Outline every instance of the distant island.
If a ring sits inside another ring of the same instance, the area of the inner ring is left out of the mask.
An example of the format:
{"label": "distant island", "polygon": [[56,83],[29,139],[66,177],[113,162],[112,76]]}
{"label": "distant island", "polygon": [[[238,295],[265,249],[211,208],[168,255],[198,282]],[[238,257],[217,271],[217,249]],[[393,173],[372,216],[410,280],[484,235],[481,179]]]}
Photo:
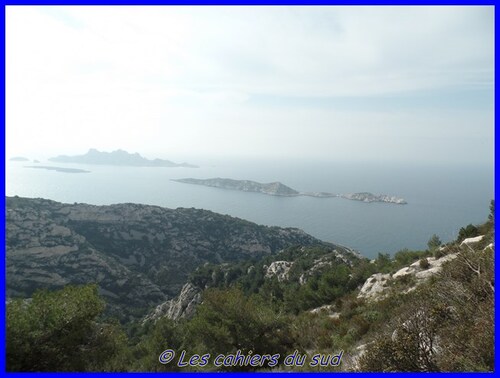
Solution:
{"label": "distant island", "polygon": [[371,193],[367,192],[359,192],[361,193],[344,194],[339,196],[346,199],[359,201],[371,203],[369,202],[381,202],[399,204],[408,204],[404,199],[393,196],[383,195],[375,195]]}
{"label": "distant island", "polygon": [[13,157],[8,160],[13,161],[17,161],[22,162],[29,161],[29,159],[25,157]]}
{"label": "distant island", "polygon": [[360,201],[369,203],[373,202],[377,202],[399,204],[407,204],[406,200],[394,196],[382,195],[377,195],[367,192],[344,194],[337,194],[325,192],[300,192],[289,187],[279,182],[263,183],[247,180],[237,180],[225,178],[196,179],[194,178],[185,178],[183,179],[172,179],[172,181],[183,183],[207,186],[212,187],[249,192],[256,192],[269,195],[290,197],[293,196],[306,196],[320,198],[325,198],[338,197],[350,200]]}
{"label": "distant island", "polygon": [[62,155],[48,159],[51,161],[65,163],[72,163],[98,165],[128,166],[143,167],[177,167],[198,168],[198,166],[186,163],[182,163],[178,164],[168,160],[158,159],[150,160],[143,157],[137,153],[132,154],[122,150],[118,150],[111,152],[102,152],[95,149],[90,149],[85,155],[70,156]]}
{"label": "distant island", "polygon": [[60,167],[46,166],[25,166],[25,168],[31,168],[40,169],[53,170],[58,172],[69,173],[90,173],[90,171],[85,170],[81,169],[69,168]]}
{"label": "distant island", "polygon": [[301,193],[279,182],[276,182],[264,184],[248,180],[238,180],[223,178],[202,179],[186,178],[184,179],[173,179],[173,181],[190,184],[201,185],[220,188],[250,192],[257,192],[277,196],[296,196],[301,195]]}

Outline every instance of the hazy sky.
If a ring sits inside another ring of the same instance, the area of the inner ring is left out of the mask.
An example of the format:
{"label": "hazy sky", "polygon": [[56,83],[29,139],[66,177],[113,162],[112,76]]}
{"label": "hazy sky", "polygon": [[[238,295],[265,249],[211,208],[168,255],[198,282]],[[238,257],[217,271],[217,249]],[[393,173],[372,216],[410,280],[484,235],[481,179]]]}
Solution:
{"label": "hazy sky", "polygon": [[146,156],[192,161],[202,156],[291,157],[307,159],[423,161],[441,163],[466,160],[491,165],[494,154],[494,7],[89,7],[10,7],[6,7],[6,156],[25,155],[30,157],[85,153],[90,147],[108,151],[120,148]]}

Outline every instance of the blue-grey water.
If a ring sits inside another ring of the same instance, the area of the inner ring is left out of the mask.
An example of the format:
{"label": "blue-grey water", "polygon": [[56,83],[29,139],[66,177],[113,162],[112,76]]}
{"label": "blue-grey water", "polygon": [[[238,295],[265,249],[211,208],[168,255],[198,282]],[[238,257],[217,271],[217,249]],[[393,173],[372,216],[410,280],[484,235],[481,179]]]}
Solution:
{"label": "blue-grey water", "polygon": [[[70,203],[79,202],[99,205],[128,202],[158,205],[171,208],[184,207],[202,208],[246,219],[260,224],[297,227],[320,239],[351,247],[368,257],[374,257],[380,252],[392,254],[403,248],[424,249],[430,236],[435,233],[445,242],[455,239],[461,226],[481,223],[486,220],[494,190],[493,168],[461,165],[433,166],[367,162],[363,163],[284,161],[207,160],[189,162],[199,164],[201,168],[162,168],[97,166],[43,162],[40,163],[46,165],[85,169],[91,173],[69,173],[25,168],[31,162],[6,162],[6,192],[7,196],[40,197]],[[338,198],[278,197],[178,183],[170,180],[185,177],[204,178],[221,177],[266,182],[279,181],[299,191],[321,191],[337,193],[368,192],[393,195],[404,198],[409,204],[365,203]]]}

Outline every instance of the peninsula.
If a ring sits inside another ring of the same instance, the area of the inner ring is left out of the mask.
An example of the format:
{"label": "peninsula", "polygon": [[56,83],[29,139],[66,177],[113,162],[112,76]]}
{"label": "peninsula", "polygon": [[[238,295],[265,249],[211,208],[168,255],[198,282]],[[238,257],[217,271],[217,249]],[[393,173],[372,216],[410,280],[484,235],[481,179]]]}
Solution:
{"label": "peninsula", "polygon": [[373,202],[377,202],[399,204],[407,204],[406,200],[393,196],[383,195],[377,195],[367,192],[343,194],[337,194],[325,192],[300,192],[285,185],[280,182],[264,183],[260,183],[255,181],[245,180],[237,180],[225,178],[196,179],[194,178],[185,178],[183,179],[171,179],[174,181],[182,183],[200,185],[225,189],[236,190],[248,192],[256,192],[276,196],[284,196],[288,197],[297,196],[306,196],[320,198],[340,197],[341,198],[369,203]]}
{"label": "peninsula", "polygon": [[82,155],[72,156],[62,155],[48,159],[51,161],[65,163],[72,163],[98,165],[126,166],[145,167],[177,167],[198,168],[198,166],[186,163],[176,163],[169,160],[159,159],[150,160],[143,157],[137,153],[132,154],[120,149],[112,152],[102,152],[95,149],[90,149],[86,154]]}

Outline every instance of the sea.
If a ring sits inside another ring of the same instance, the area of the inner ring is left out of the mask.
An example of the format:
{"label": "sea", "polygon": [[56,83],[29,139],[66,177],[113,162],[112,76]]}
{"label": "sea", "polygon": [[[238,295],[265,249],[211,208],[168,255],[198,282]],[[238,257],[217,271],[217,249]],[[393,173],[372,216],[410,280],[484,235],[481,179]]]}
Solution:
{"label": "sea", "polygon": [[[352,248],[369,258],[374,258],[380,253],[394,254],[401,249],[424,250],[431,235],[437,234],[443,242],[453,241],[457,236],[460,228],[470,224],[480,224],[488,218],[490,201],[494,198],[494,167],[458,164],[412,164],[400,162],[377,162],[309,161],[302,159],[212,159],[188,161],[201,167],[197,168],[124,167],[57,163],[42,160],[38,163],[6,161],[6,195],[35,198],[44,198],[67,203],[86,203],[98,205],[133,203],[156,205],[169,208],[200,208],[248,220],[263,225],[299,228],[319,239]],[[278,181],[298,191],[327,192],[342,194],[360,192],[391,195],[404,198],[408,203],[404,205],[384,203],[367,203],[340,198],[280,197],[179,183],[171,180],[188,177],[204,179],[216,177],[258,181],[264,183]],[[90,173],[70,173],[28,168],[34,165],[41,165],[83,169]]]}

